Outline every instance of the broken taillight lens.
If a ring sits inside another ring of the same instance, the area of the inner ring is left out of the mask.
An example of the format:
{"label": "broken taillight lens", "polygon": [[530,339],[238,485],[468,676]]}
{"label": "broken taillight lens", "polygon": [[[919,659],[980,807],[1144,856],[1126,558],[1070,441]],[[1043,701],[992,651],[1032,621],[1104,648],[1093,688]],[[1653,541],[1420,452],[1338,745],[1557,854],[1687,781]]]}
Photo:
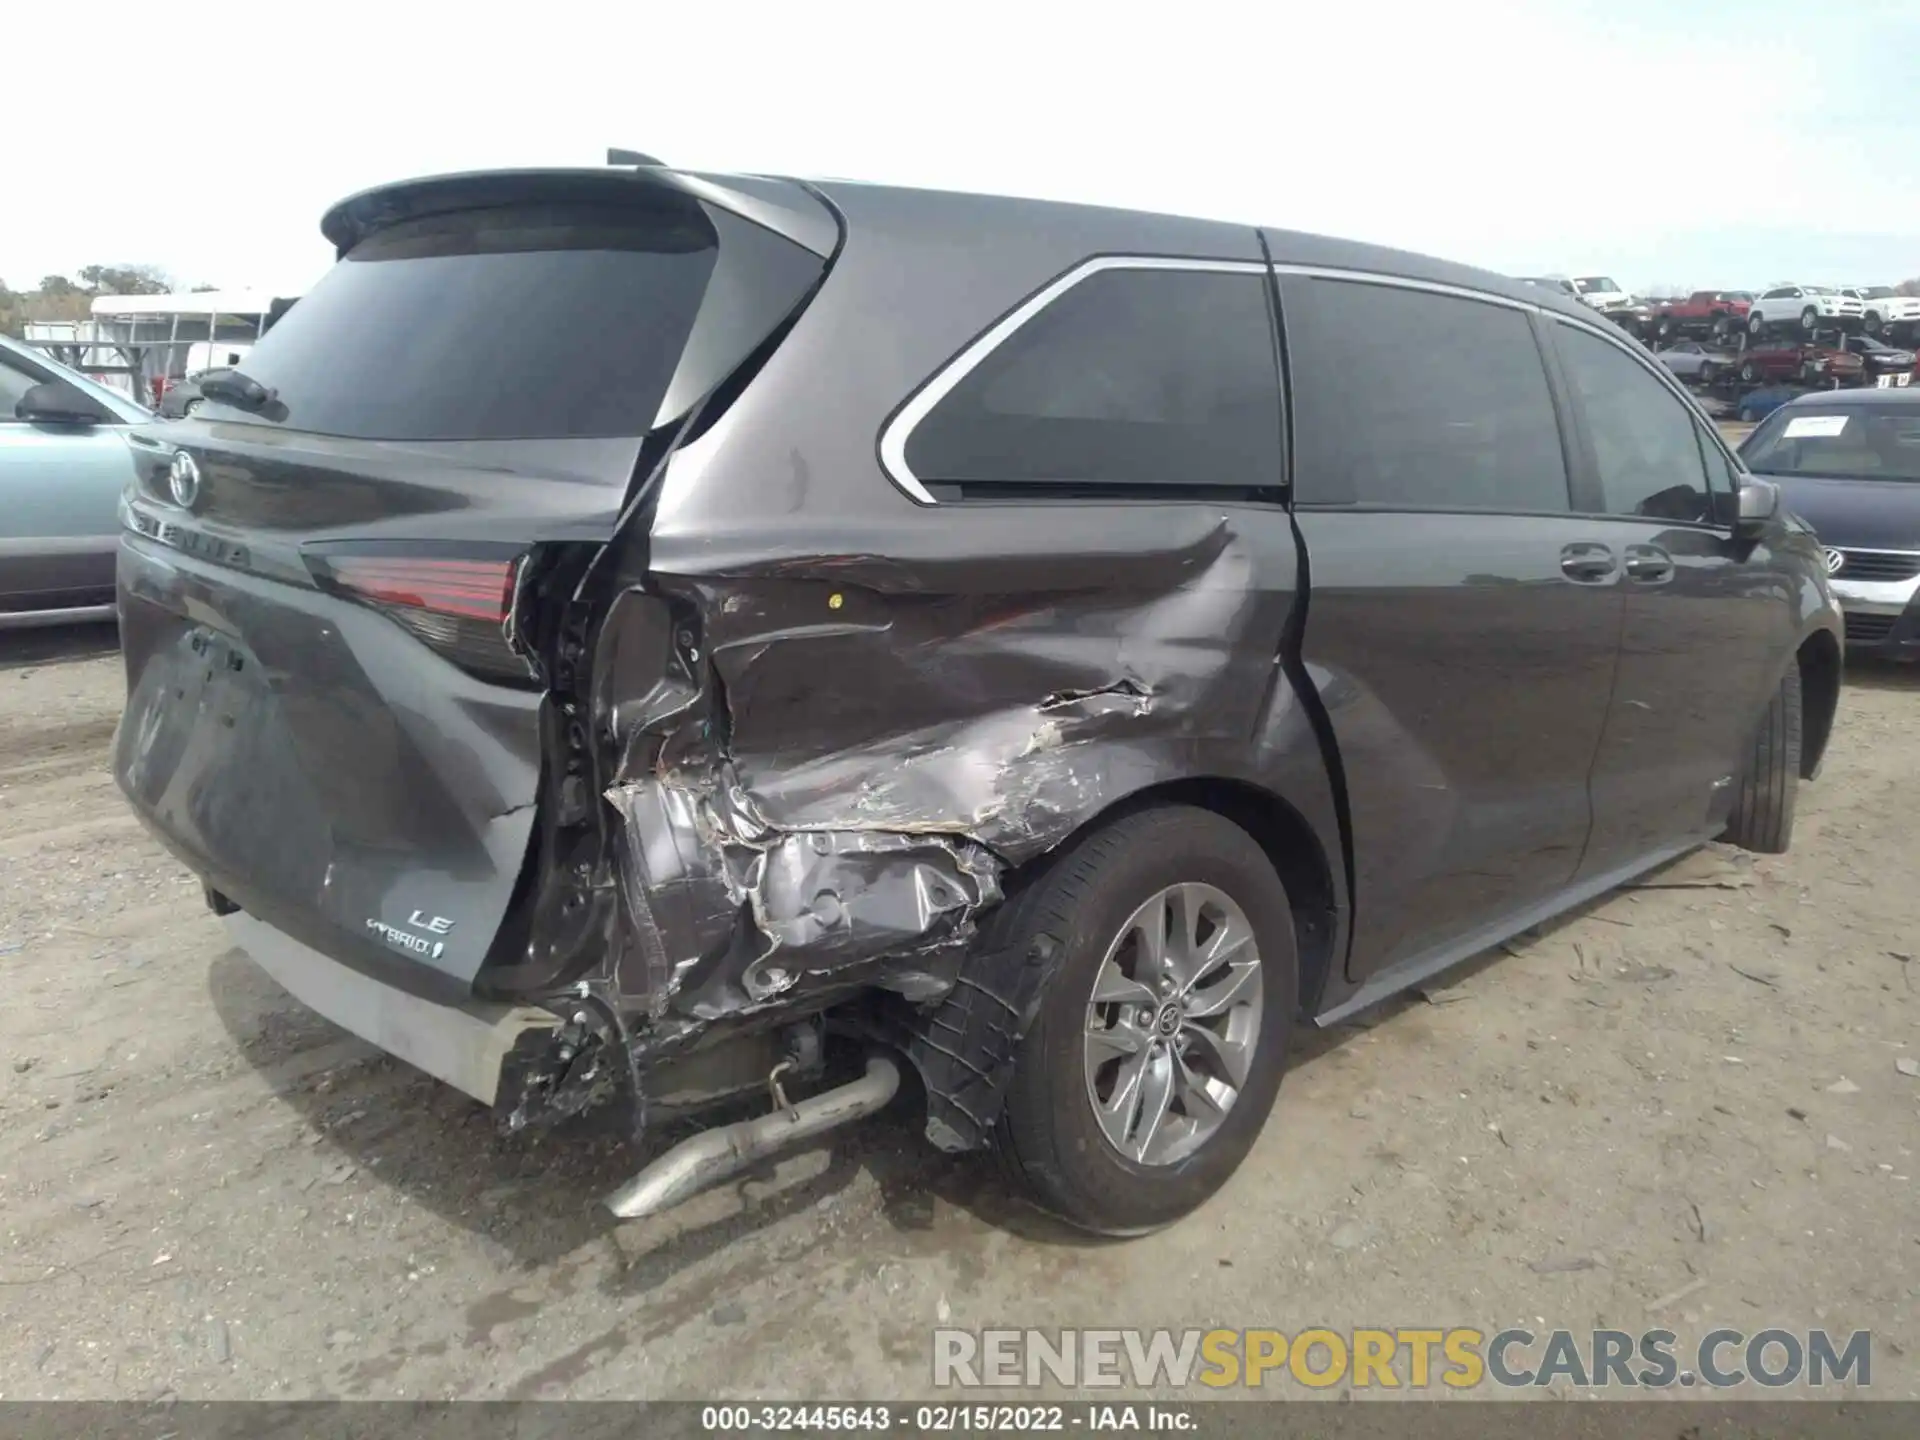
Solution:
{"label": "broken taillight lens", "polygon": [[317,577],[326,588],[378,609],[454,664],[484,678],[525,683],[534,675],[527,659],[514,648],[512,633],[520,556],[516,554],[401,553],[386,548],[362,551],[331,549],[309,556]]}

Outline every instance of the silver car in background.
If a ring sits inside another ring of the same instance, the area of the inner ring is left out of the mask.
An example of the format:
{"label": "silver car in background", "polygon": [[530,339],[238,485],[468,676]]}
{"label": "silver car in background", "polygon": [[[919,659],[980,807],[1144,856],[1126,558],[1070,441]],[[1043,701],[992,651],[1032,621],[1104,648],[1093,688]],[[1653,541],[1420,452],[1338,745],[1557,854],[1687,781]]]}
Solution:
{"label": "silver car in background", "polygon": [[1656,358],[1679,379],[1690,384],[1711,385],[1733,371],[1737,359],[1732,353],[1691,340],[1681,340],[1665,346],[1656,352]]}
{"label": "silver car in background", "polygon": [[0,630],[113,618],[120,496],[135,472],[125,432],[151,416],[143,407],[19,342],[0,335],[0,535]]}

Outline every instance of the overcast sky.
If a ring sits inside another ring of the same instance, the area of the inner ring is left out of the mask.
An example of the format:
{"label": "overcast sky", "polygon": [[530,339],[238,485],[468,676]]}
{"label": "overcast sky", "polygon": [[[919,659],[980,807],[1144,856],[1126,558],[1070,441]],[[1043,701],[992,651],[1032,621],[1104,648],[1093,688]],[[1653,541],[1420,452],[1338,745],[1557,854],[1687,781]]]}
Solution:
{"label": "overcast sky", "polygon": [[17,288],[90,263],[157,263],[180,282],[299,292],[331,261],[316,222],[329,203],[362,187],[411,175],[507,165],[598,164],[610,144],[645,150],[677,165],[1004,191],[1200,214],[1368,239],[1517,273],[1610,273],[1629,287],[1891,282],[1920,274],[1920,2],[1857,0],[1822,8],[1799,0],[1386,0],[1065,4],[1039,0],[869,5],[718,0],[707,5],[563,1],[495,7],[295,0],[179,8],[92,0],[79,9],[18,5],[6,24],[10,131],[0,277]]}

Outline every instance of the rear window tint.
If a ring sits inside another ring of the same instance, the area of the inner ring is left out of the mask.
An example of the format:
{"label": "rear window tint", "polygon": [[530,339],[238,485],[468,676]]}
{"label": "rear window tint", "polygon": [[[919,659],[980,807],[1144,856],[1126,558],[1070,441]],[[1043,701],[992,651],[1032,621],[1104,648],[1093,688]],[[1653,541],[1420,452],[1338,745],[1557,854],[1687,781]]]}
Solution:
{"label": "rear window tint", "polygon": [[538,205],[429,216],[401,223],[370,237],[339,262],[256,345],[240,369],[277,393],[278,405],[248,417],[308,432],[369,439],[453,440],[628,437],[650,431],[698,314],[719,254],[713,226],[697,208]]}
{"label": "rear window tint", "polygon": [[1279,380],[1264,278],[1256,274],[1117,268],[1094,272],[1061,294],[968,372],[912,432],[904,448],[908,466],[923,484],[980,488],[987,495],[1003,486],[1137,490],[1143,487],[1238,491],[1277,486],[1281,477]]}

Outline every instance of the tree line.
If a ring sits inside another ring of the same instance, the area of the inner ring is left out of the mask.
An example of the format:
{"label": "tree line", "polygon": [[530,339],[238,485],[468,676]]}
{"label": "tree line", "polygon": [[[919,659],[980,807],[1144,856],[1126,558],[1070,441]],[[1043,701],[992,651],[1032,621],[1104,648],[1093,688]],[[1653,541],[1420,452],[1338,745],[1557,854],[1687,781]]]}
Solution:
{"label": "tree line", "polygon": [[[159,294],[172,292],[175,286],[170,276],[158,266],[136,264],[82,266],[74,275],[46,275],[34,289],[16,291],[0,280],[0,332],[20,338],[29,322],[85,320],[90,314],[91,301],[99,295]],[[212,291],[215,285],[192,286],[193,293]]]}

